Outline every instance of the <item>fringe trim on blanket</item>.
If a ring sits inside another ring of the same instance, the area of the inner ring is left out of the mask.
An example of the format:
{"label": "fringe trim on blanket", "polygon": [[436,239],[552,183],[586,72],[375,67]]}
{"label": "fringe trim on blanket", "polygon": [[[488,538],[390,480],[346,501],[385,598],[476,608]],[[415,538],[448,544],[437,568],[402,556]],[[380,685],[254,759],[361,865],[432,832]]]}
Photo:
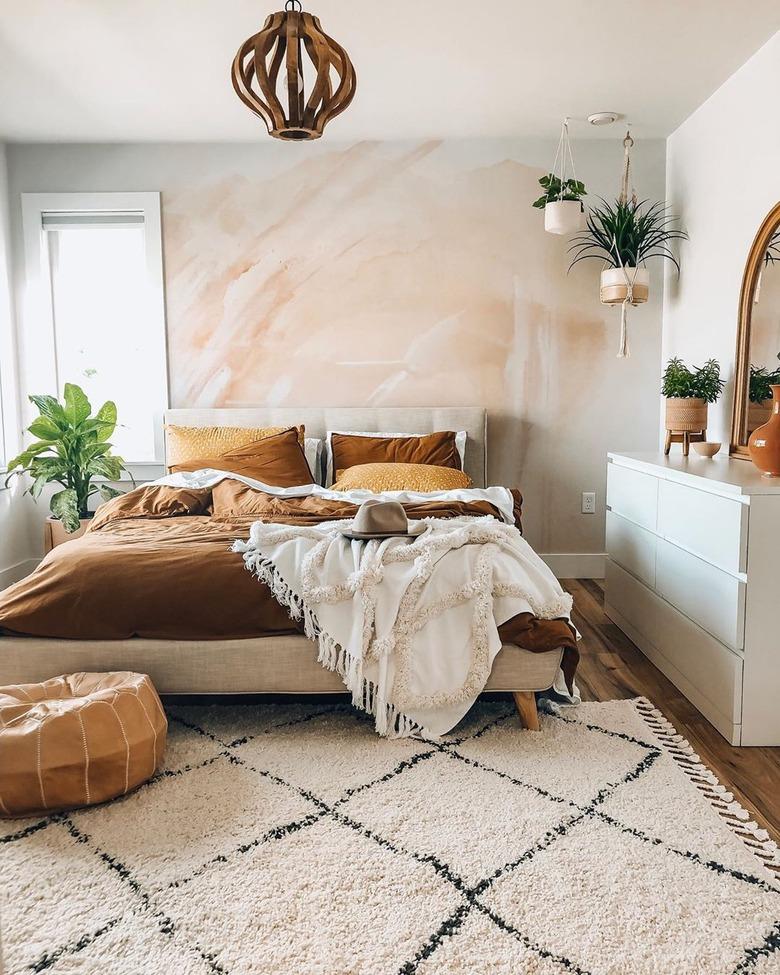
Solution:
{"label": "fringe trim on blanket", "polygon": [[720,782],[711,770],[703,763],[691,746],[657,708],[647,698],[639,697],[632,702],[649,727],[691,782],[706,798],[730,828],[759,859],[766,868],[775,886],[780,890],[780,848],[770,837],[767,831],[750,819],[750,814]]}
{"label": "fringe trim on blanket", "polygon": [[268,587],[279,603],[286,608],[291,619],[302,623],[306,637],[318,644],[318,662],[326,669],[338,674],[351,694],[353,705],[374,717],[377,734],[390,738],[409,737],[423,732],[423,728],[408,716],[397,710],[393,704],[381,699],[377,685],[363,676],[362,660],[348,653],[327,634],[322,629],[315,614],[303,602],[282,577],[274,563],[245,547],[237,548],[244,543],[236,543],[235,550],[244,552],[244,558],[247,568]]}

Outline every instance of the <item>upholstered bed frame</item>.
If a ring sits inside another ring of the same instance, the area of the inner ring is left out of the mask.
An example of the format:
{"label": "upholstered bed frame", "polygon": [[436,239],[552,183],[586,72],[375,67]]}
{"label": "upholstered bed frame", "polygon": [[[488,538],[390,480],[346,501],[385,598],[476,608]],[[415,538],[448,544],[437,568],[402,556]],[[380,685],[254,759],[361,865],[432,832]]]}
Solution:
{"label": "upholstered bed frame", "polygon": [[[84,671],[129,670],[148,674],[161,694],[343,693],[345,689],[339,676],[323,669],[317,661],[314,644],[303,636],[289,635],[250,639],[192,641],[145,639],[80,641],[31,637],[0,637],[0,685],[40,681],[60,674]],[[165,424],[192,426],[260,426],[305,424],[307,436],[324,438],[327,430],[424,433],[439,430],[465,430],[468,435],[464,467],[476,486],[487,486],[487,414],[482,408],[255,408],[233,409],[179,409],[166,411]],[[534,692],[549,689],[554,683],[562,657],[562,650],[536,654],[513,645],[504,645],[496,658],[486,689],[513,692],[522,722],[529,728],[538,728]]]}

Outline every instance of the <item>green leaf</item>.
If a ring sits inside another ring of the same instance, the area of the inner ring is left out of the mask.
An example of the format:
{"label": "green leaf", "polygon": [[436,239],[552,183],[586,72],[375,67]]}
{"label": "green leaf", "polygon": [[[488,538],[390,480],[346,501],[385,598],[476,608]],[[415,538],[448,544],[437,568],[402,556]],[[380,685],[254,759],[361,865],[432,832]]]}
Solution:
{"label": "green leaf", "polygon": [[91,405],[84,391],[77,384],[66,383],[64,387],[65,414],[69,422],[75,427],[79,425],[90,416],[91,410]]}
{"label": "green leaf", "polygon": [[39,409],[41,415],[50,419],[58,426],[60,430],[64,430],[68,428],[68,421],[63,408],[55,397],[48,395],[31,395],[27,398]]}
{"label": "green leaf", "polygon": [[78,529],[80,524],[80,520],[77,495],[75,490],[70,488],[56,493],[51,500],[51,510],[54,517],[60,520],[68,533],[72,533]]}
{"label": "green leaf", "polygon": [[37,501],[43,489],[50,481],[48,474],[41,474],[34,480],[29,490],[30,495]]}
{"label": "green leaf", "polygon": [[52,445],[48,442],[41,442],[40,441],[32,444],[26,448],[18,455],[8,462],[7,467],[9,471],[17,467],[27,468],[36,456],[46,450],[51,449]]}
{"label": "green leaf", "polygon": [[121,496],[124,493],[106,484],[101,484],[99,487],[99,491],[104,500],[108,501],[115,497]]}
{"label": "green leaf", "polygon": [[91,474],[111,480],[118,480],[121,476],[122,466],[122,459],[115,456],[105,456],[92,459],[87,465],[87,469]]}
{"label": "green leaf", "polygon": [[58,439],[61,433],[60,428],[51,420],[43,416],[38,416],[30,425],[27,429],[34,436],[40,440],[52,442]]}
{"label": "green leaf", "polygon": [[98,440],[102,442],[108,441],[116,428],[117,418],[117,409],[114,401],[106,401],[95,416],[96,420],[103,425],[102,429],[98,430]]}

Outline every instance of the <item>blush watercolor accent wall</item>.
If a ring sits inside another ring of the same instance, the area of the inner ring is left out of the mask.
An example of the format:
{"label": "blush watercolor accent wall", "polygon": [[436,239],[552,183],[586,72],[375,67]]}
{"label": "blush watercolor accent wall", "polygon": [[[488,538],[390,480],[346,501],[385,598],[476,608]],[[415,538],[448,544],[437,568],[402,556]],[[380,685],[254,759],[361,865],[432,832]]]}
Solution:
{"label": "blush watercolor accent wall", "polygon": [[[555,150],[550,144],[498,141],[278,145],[267,140],[257,145],[15,146],[8,152],[12,194],[48,190],[161,190],[171,395],[172,406],[301,405],[484,405],[490,412],[490,481],[520,487],[525,496],[527,538],[542,553],[604,552],[604,460],[608,449],[654,449],[658,444],[661,274],[653,273],[653,301],[630,313],[632,358],[617,360],[618,313],[598,304],[598,263],[567,272],[566,239],[543,233],[541,213],[529,205],[538,194],[537,180]],[[615,195],[622,153],[619,137],[579,144],[578,171],[596,195]],[[663,196],[664,143],[636,143],[636,178],[643,196]],[[580,493],[597,490],[597,516],[580,514]]]}

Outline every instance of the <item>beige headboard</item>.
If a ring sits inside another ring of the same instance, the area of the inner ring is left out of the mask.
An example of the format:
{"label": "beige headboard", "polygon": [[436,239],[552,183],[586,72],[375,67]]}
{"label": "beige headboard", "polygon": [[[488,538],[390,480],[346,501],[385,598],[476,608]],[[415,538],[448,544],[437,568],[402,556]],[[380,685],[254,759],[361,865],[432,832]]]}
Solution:
{"label": "beige headboard", "polygon": [[235,426],[239,427],[282,426],[304,424],[307,436],[324,438],[328,430],[348,430],[372,432],[425,433],[443,430],[465,430],[468,434],[464,468],[478,488],[486,486],[487,470],[487,453],[486,444],[487,412],[481,407],[380,407],[376,408],[249,407],[229,409],[170,409],[165,412],[165,424],[188,426]]}

